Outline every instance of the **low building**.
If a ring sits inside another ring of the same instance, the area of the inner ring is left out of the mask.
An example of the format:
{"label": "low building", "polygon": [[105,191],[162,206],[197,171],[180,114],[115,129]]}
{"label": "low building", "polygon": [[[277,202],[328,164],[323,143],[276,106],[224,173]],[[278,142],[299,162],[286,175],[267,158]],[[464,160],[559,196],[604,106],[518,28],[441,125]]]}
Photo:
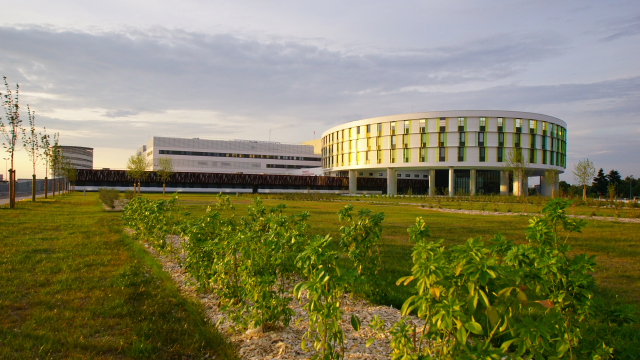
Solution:
{"label": "low building", "polygon": [[321,156],[314,153],[313,145],[297,145],[272,142],[241,140],[211,140],[195,138],[190,139],[162,137],[153,137],[136,152],[143,154],[157,167],[159,157],[167,157],[172,159],[173,170],[177,172],[227,173],[266,174],[290,174],[301,169],[308,169],[322,167]]}

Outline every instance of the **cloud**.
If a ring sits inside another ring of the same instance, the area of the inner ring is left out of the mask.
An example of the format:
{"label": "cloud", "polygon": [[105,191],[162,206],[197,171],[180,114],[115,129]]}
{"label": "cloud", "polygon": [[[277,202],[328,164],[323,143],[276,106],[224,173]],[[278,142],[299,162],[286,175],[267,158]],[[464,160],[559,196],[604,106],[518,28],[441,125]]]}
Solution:
{"label": "cloud", "polygon": [[635,15],[637,16],[623,18],[619,18],[612,21],[608,21],[603,27],[601,32],[607,34],[607,35],[599,39],[599,41],[604,42],[609,42],[625,37],[634,36],[640,34],[640,15]]}

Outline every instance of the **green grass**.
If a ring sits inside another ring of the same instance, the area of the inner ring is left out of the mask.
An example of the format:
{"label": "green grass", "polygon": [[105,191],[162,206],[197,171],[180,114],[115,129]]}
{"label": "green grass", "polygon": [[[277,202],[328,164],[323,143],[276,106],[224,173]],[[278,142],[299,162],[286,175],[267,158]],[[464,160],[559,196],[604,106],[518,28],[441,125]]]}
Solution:
{"label": "green grass", "polygon": [[234,350],[205,318],[200,304],[181,297],[168,274],[162,271],[159,263],[148,254],[141,245],[131,240],[123,231],[119,213],[104,212],[98,203],[96,194],[70,194],[32,203],[26,201],[18,202],[16,211],[0,208],[0,359],[49,358],[96,358],[100,359],[123,358],[202,358],[207,355],[222,359],[236,359]]}

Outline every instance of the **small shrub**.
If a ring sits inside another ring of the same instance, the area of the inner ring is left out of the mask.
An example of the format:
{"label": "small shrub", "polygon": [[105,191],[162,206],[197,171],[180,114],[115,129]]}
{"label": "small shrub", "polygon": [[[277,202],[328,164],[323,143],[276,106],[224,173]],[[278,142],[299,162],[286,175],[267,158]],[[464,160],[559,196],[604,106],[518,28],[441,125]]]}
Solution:
{"label": "small shrub", "polygon": [[98,191],[100,201],[110,208],[113,209],[115,208],[115,204],[117,199],[119,198],[119,194],[117,190],[112,188],[99,188]]}
{"label": "small shrub", "polygon": [[136,193],[132,190],[129,189],[124,191],[124,197],[125,199],[130,201],[131,200],[135,197]]}

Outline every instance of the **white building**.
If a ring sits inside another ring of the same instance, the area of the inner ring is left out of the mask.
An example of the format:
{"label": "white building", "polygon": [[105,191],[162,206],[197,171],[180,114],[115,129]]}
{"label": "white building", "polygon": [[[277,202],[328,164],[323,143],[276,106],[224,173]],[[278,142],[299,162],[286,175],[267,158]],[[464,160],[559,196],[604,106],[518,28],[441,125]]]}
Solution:
{"label": "white building", "polygon": [[[429,192],[432,196],[436,191],[448,189],[449,196],[459,191],[466,193],[492,193],[509,194],[509,174],[504,165],[505,158],[515,149],[519,149],[528,164],[529,176],[541,176],[542,195],[550,195],[552,187],[557,189],[557,177],[551,185],[543,178],[549,169],[563,173],[566,167],[566,122],[553,117],[534,113],[507,111],[438,111],[388,116],[354,121],[330,128],[322,134],[322,160],[325,175],[349,175],[350,191],[356,192],[356,177],[387,177],[387,194],[396,194],[398,178],[417,178],[429,181]],[[513,194],[520,194],[520,188],[528,188],[528,179],[513,182]]]}
{"label": "white building", "polygon": [[160,137],[154,137],[139,149],[138,153],[144,154],[157,166],[159,157],[168,157],[172,159],[173,167],[175,172],[237,173],[291,174],[306,169],[321,167],[321,156],[315,153],[312,145],[296,145],[273,142],[238,140],[210,140],[195,138],[191,139]]}

